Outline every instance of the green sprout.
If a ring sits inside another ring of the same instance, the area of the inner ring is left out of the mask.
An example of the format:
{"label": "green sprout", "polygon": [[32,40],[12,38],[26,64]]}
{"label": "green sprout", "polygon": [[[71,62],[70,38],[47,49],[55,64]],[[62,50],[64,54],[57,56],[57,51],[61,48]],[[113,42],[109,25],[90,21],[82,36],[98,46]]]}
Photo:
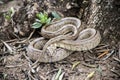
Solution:
{"label": "green sprout", "polygon": [[36,16],[37,17],[36,21],[32,24],[32,28],[36,28],[34,29],[42,27],[43,25],[48,24],[51,22],[51,18],[49,18],[47,13],[45,12],[43,13],[39,12],[41,13],[37,13]]}
{"label": "green sprout", "polygon": [[12,6],[8,12],[4,14],[5,19],[9,20],[7,21],[11,20],[11,19],[15,12],[13,7]]}

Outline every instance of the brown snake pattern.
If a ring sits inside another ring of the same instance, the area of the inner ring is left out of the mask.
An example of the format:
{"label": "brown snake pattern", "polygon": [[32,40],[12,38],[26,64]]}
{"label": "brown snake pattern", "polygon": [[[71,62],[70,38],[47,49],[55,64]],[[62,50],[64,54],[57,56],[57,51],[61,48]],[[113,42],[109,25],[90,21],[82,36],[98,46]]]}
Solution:
{"label": "brown snake pattern", "polygon": [[[35,60],[39,59],[40,62],[53,62],[61,60],[65,58],[70,55],[73,51],[77,51],[88,50],[93,48],[97,46],[100,42],[101,37],[99,32],[92,28],[88,28],[80,32],[79,31],[81,23],[82,22],[78,19],[73,17],[67,17],[52,23],[50,25],[44,26],[43,27],[41,31],[41,33],[44,38],[40,38],[33,40],[28,47],[27,51],[28,56],[32,59]],[[47,38],[51,40],[47,40],[45,38]]]}

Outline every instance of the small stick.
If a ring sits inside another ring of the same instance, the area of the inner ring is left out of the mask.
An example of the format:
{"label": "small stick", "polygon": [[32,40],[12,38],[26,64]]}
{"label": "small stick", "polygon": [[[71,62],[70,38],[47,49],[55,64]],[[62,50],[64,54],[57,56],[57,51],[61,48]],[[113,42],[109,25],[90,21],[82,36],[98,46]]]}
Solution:
{"label": "small stick", "polygon": [[97,58],[100,58],[109,53],[107,52],[110,50],[106,50],[106,51],[99,55]]}
{"label": "small stick", "polygon": [[120,59],[114,57],[112,58],[120,63]]}
{"label": "small stick", "polygon": [[117,71],[116,73],[116,70],[111,69],[110,71],[116,74],[120,77],[120,75]]}
{"label": "small stick", "polygon": [[31,33],[28,38],[20,42],[16,42],[19,43],[25,43],[26,42],[31,38],[35,31],[35,28]]}
{"label": "small stick", "polygon": [[104,60],[108,59],[111,55],[113,55],[115,51],[113,50],[108,54],[107,55],[103,60]]}

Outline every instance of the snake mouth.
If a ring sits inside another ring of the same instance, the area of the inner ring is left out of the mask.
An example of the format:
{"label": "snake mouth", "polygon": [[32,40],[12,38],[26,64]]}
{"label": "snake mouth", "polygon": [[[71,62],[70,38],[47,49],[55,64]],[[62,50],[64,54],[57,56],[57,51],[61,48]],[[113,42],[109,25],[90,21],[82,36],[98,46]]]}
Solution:
{"label": "snake mouth", "polygon": [[92,28],[88,28],[86,29],[81,32],[80,33],[78,39],[82,41],[85,41],[93,38],[96,34],[96,30]]}

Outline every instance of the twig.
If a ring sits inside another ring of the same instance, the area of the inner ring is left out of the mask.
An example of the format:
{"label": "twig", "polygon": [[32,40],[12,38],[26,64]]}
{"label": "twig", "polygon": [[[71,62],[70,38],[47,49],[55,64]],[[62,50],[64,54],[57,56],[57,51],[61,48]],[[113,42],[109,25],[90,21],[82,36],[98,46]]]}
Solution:
{"label": "twig", "polygon": [[33,73],[37,72],[35,70],[35,68],[34,70],[30,64],[29,62],[29,68],[32,70],[29,70]]}
{"label": "twig", "polygon": [[13,33],[12,33],[19,41],[20,39],[21,38],[17,35]]}
{"label": "twig", "polygon": [[[101,53],[106,51],[106,49],[103,49],[101,50],[97,50],[96,53]],[[107,49],[108,50],[110,51],[110,49]]]}
{"label": "twig", "polygon": [[105,48],[109,46],[110,45],[104,45],[100,46],[94,49],[96,50]]}
{"label": "twig", "polygon": [[100,58],[109,53],[107,52],[110,50],[106,50],[106,51],[99,55],[97,58]]}
{"label": "twig", "polygon": [[28,38],[20,42],[16,42],[19,43],[25,43],[26,42],[31,38],[35,31],[35,28],[31,33]]}
{"label": "twig", "polygon": [[21,65],[6,65],[5,67],[9,68],[13,68],[23,66]]}
{"label": "twig", "polygon": [[24,48],[19,49],[17,50],[18,52],[26,50],[25,46]]}
{"label": "twig", "polygon": [[36,79],[31,75],[30,70],[28,73],[30,79],[31,76],[32,80],[38,80]]}
{"label": "twig", "polygon": [[33,62],[28,58],[30,57],[27,57],[25,53],[23,54],[26,59],[31,63]]}
{"label": "twig", "polygon": [[108,54],[107,55],[105,58],[102,59],[104,60],[108,59],[111,55],[112,56],[115,51],[113,50]]}
{"label": "twig", "polygon": [[82,63],[84,66],[92,68],[96,68],[98,66],[96,65],[91,65],[84,63]]}
{"label": "twig", "polygon": [[13,39],[12,40],[4,41],[7,43],[14,42],[19,39]]}
{"label": "twig", "polygon": [[120,43],[119,41],[119,45],[118,49],[119,47],[118,52],[118,56],[120,59]]}
{"label": "twig", "polygon": [[120,74],[115,70],[111,69],[110,71],[116,74],[120,77]]}
{"label": "twig", "polygon": [[120,63],[120,59],[114,57],[112,58]]}
{"label": "twig", "polygon": [[58,71],[58,69],[53,69],[53,70],[46,73],[46,75],[50,74],[56,71]]}
{"label": "twig", "polygon": [[13,53],[13,49],[5,42],[2,40],[1,41],[7,48],[11,54]]}

